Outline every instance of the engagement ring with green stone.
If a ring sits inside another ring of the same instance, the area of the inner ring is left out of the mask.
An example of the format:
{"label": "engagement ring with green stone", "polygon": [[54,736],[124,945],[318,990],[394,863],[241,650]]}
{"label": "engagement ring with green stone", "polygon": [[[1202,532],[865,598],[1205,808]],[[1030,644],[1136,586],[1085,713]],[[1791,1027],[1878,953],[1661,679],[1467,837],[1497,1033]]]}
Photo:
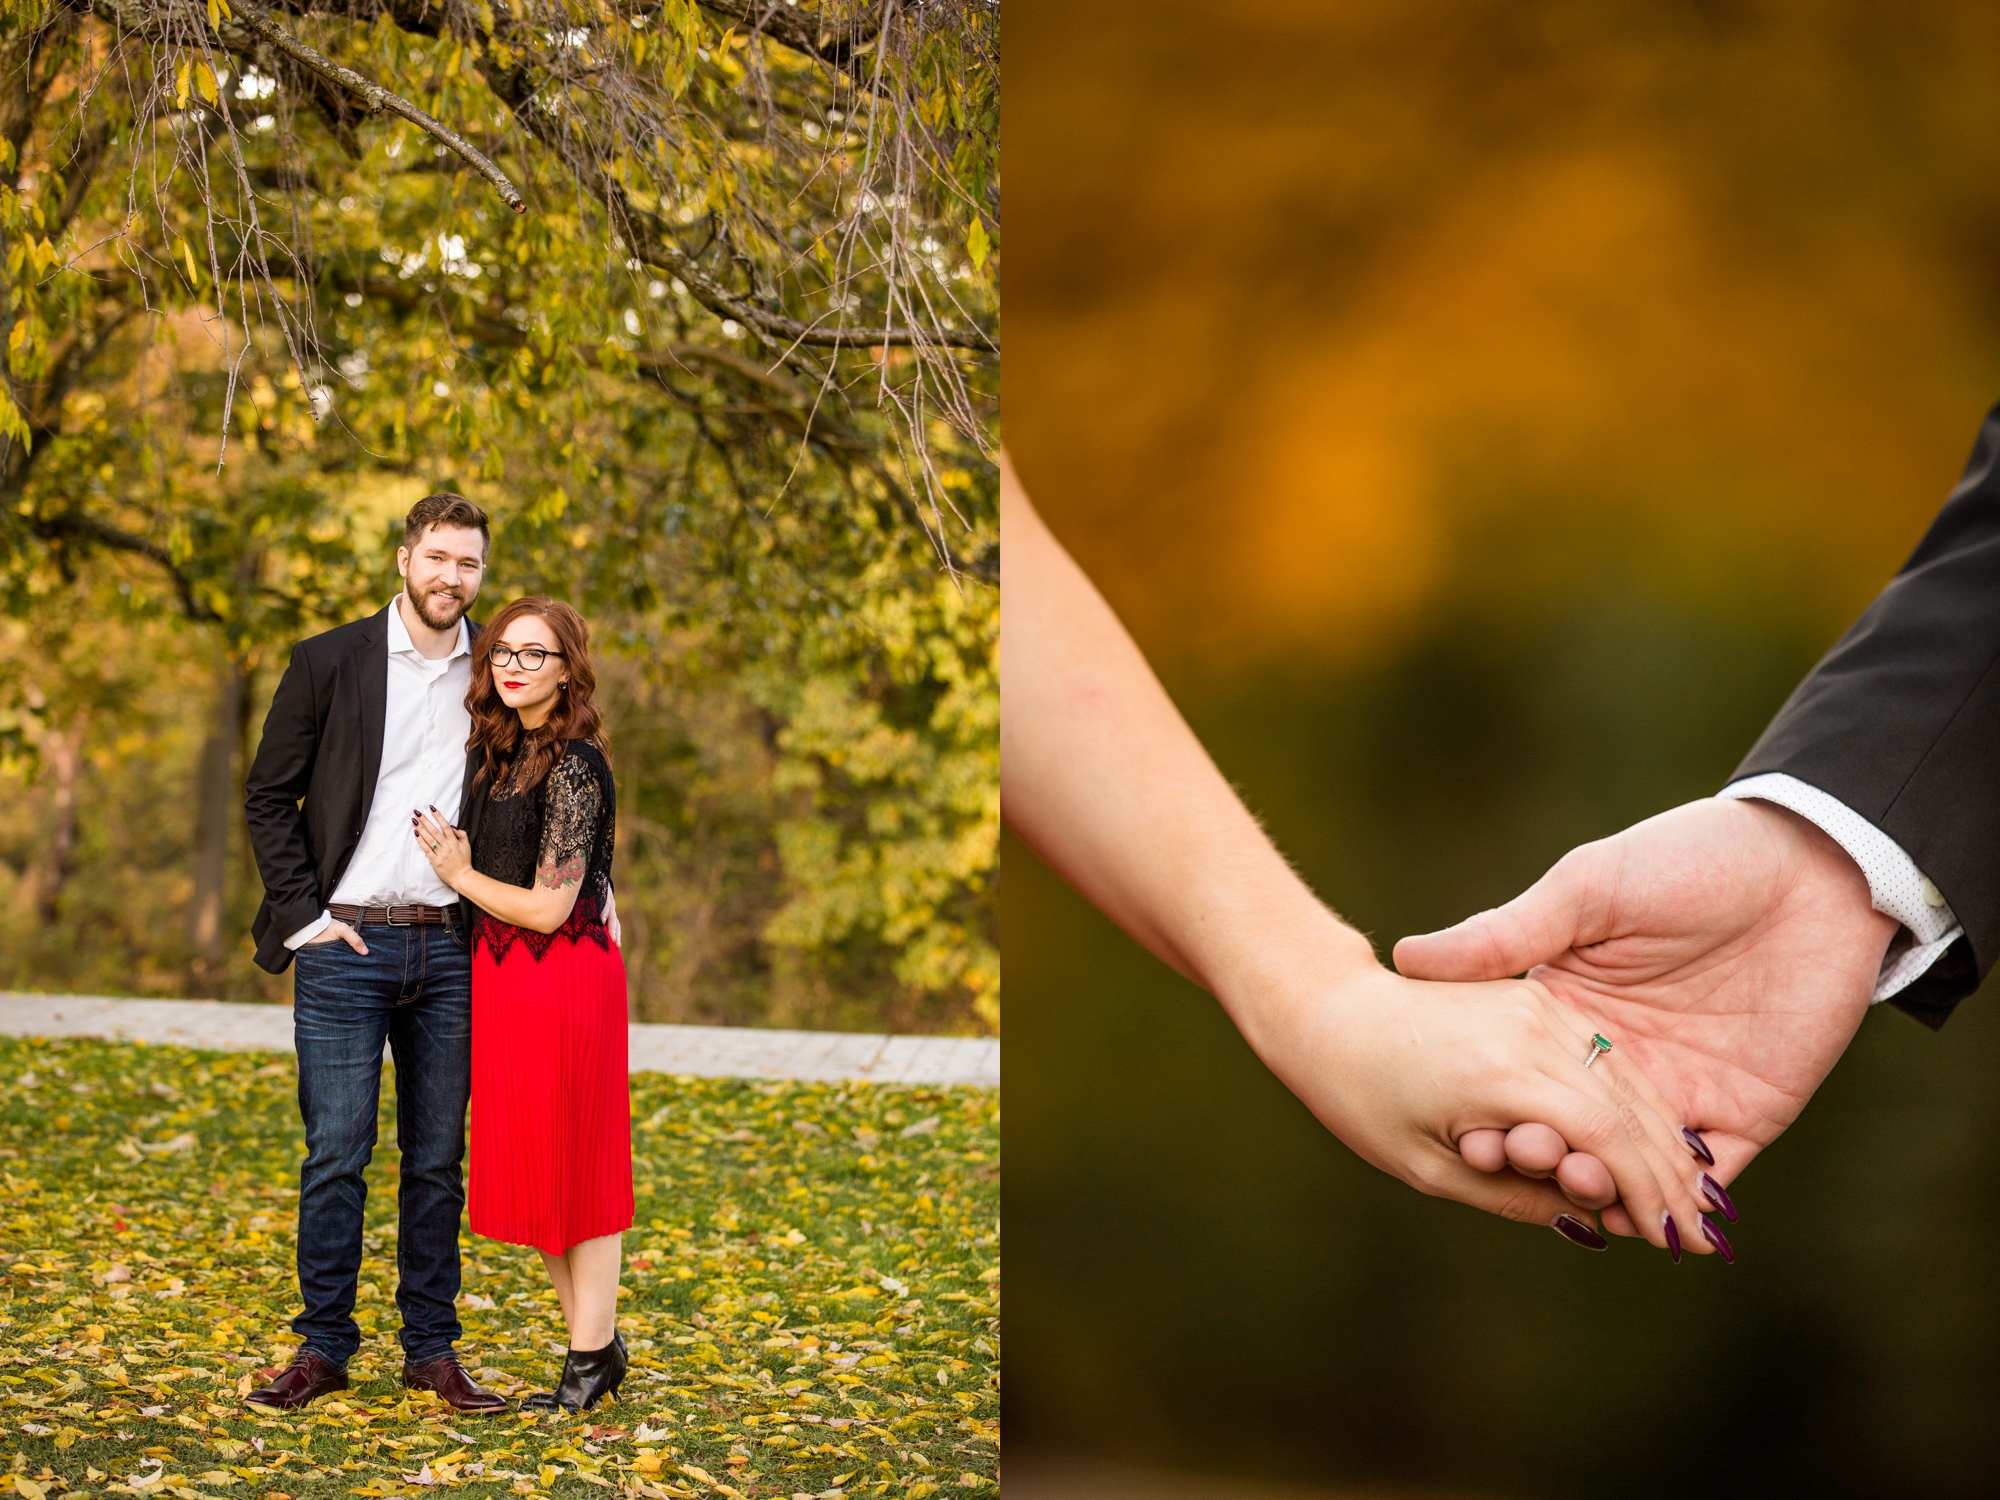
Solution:
{"label": "engagement ring with green stone", "polygon": [[1586,1070],[1596,1061],[1599,1056],[1612,1050],[1612,1043],[1600,1034],[1593,1034],[1591,1041],[1591,1049],[1585,1063]]}

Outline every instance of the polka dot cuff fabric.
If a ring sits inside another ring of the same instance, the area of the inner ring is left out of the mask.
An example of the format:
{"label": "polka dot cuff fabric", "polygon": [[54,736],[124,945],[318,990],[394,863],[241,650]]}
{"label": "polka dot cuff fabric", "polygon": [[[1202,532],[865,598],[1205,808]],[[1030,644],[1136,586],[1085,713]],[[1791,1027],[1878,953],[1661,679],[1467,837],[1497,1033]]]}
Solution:
{"label": "polka dot cuff fabric", "polygon": [[1893,839],[1830,794],[1784,773],[1766,773],[1733,783],[1717,794],[1722,798],[1767,800],[1792,811],[1819,826],[1858,863],[1868,883],[1874,909],[1899,921],[1905,930],[1889,946],[1873,995],[1875,1003],[1892,997],[1924,974],[1964,931],[1940,892]]}

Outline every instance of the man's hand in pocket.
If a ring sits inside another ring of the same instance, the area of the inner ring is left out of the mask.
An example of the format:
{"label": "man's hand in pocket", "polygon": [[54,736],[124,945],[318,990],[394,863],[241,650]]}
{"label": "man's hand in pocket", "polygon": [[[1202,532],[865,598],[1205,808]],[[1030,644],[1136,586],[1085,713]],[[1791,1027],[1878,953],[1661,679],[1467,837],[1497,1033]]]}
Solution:
{"label": "man's hand in pocket", "polygon": [[358,932],[354,927],[337,919],[330,919],[326,929],[301,946],[315,946],[343,939],[357,954],[365,956],[368,952],[368,948]]}

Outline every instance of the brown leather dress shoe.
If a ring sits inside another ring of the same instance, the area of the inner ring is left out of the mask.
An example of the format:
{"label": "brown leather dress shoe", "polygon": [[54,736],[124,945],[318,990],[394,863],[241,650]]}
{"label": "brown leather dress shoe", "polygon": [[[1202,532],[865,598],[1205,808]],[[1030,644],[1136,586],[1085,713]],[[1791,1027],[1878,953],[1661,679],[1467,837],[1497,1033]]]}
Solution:
{"label": "brown leather dress shoe", "polygon": [[301,1347],[288,1367],[266,1386],[249,1392],[245,1398],[250,1404],[277,1410],[292,1410],[305,1406],[322,1395],[348,1388],[346,1372],[312,1350]]}
{"label": "brown leather dress shoe", "polygon": [[465,1370],[455,1354],[447,1354],[422,1364],[405,1364],[402,1380],[407,1389],[435,1391],[448,1405],[460,1412],[476,1413],[506,1410],[508,1403],[502,1396],[477,1384]]}

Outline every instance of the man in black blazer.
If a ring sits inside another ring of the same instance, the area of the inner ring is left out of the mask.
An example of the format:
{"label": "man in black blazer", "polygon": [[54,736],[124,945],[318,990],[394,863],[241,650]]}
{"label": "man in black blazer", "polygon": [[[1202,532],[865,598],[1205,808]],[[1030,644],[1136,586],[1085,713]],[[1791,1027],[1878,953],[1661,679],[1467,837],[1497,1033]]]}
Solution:
{"label": "man in black blazer", "polygon": [[[1531,969],[1615,1040],[1696,1133],[1688,1144],[1720,1180],[1709,1200],[1735,1219],[1723,1185],[1789,1124],[1846,1048],[1871,1003],[1886,1001],[1935,1029],[2000,958],[2000,406],[1988,413],[1964,476],[1908,562],[1786,702],[1718,797],[1675,809],[1568,855],[1521,897],[1441,933],[1402,940],[1394,958],[1403,973],[1427,979],[1484,979]],[[1608,1179],[1583,1171],[1574,1175],[1588,1207],[1609,1203]]]}
{"label": "man in black blazer", "polygon": [[463,496],[437,493],[410,510],[397,560],[405,586],[382,611],[297,644],[273,700],[247,784],[246,812],[266,895],[253,925],[258,964],[275,974],[296,961],[294,1006],[300,1104],[308,1146],[301,1174],[297,1258],[303,1310],[292,1326],[302,1342],[291,1365],[247,1399],[266,1408],[292,1409],[347,1385],[346,1365],[360,1344],[353,1312],[363,1248],[364,1173],[375,1142],[384,1043],[396,1061],[401,1166],[397,1268],[405,1385],[436,1391],[461,1412],[502,1409],[505,1400],[477,1386],[458,1362],[459,1224],[464,1201],[462,1169],[471,1062],[469,912],[436,877],[411,834],[413,813],[433,808],[456,821],[464,793],[470,720],[465,705],[477,628],[464,618],[480,589],[489,542],[488,517]]}

